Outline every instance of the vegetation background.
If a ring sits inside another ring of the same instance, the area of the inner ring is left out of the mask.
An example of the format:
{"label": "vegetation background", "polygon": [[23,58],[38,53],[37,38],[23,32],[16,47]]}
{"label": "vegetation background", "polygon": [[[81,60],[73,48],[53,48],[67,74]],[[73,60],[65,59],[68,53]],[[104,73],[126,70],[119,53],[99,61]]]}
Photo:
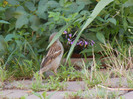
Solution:
{"label": "vegetation background", "polygon": [[[69,33],[75,34],[76,32],[77,38],[81,37],[87,40],[92,40],[95,42],[95,46],[88,46],[87,48],[83,48],[77,53],[85,54],[88,56],[92,55],[92,47],[94,48],[94,52],[98,55],[97,53],[104,50],[100,46],[100,44],[109,44],[114,48],[115,48],[122,53],[126,53],[124,51],[130,47],[133,40],[133,0],[101,0],[108,4],[99,5],[102,11],[100,13],[98,12],[95,13],[96,17],[95,20],[85,27],[85,23],[87,23],[87,20],[91,18],[91,14],[96,6],[100,1],[100,0],[0,0],[0,70],[6,70],[10,73],[16,78],[21,77],[31,78],[33,76],[33,72],[39,70],[42,57],[46,54],[46,49],[48,45],[48,38],[51,33],[60,31],[60,35],[65,29]],[[60,39],[63,44],[67,53],[69,51],[70,45],[67,45],[67,39],[62,35]],[[72,54],[72,46],[68,57]],[[80,30],[84,30],[80,33],[79,32]],[[102,6],[105,8],[102,10]],[[118,48],[121,46],[121,49]],[[110,4],[107,6],[105,5]],[[74,49],[74,44],[73,47]]]}

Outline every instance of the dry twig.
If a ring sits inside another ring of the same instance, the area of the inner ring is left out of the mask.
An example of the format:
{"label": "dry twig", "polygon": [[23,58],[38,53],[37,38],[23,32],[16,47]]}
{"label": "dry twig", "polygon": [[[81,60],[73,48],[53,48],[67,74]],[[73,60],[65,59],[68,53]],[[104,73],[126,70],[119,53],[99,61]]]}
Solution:
{"label": "dry twig", "polygon": [[115,91],[133,91],[133,88],[112,88],[106,87],[102,85],[99,85],[97,86],[108,90]]}

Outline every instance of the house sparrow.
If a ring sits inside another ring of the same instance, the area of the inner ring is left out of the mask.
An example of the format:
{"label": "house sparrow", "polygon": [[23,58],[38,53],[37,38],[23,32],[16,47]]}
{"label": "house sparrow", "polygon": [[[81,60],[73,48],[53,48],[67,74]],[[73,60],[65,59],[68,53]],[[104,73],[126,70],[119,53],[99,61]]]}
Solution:
{"label": "house sparrow", "polygon": [[[41,75],[45,72],[49,70],[51,70],[55,72],[56,74],[57,72],[57,68],[58,68],[63,55],[64,49],[60,41],[59,40],[58,38],[51,46],[49,49],[49,50],[45,58],[44,57],[41,63],[41,67],[39,73]],[[50,43],[54,37],[57,33],[53,33],[53,35],[52,33],[49,39]]]}

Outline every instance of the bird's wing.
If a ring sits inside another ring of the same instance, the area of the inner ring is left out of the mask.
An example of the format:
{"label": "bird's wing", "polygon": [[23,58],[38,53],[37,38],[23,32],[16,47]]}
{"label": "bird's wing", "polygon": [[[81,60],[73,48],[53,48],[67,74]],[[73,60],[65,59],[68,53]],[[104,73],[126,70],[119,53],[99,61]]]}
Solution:
{"label": "bird's wing", "polygon": [[44,59],[43,59],[41,64],[41,68],[48,66],[54,59],[60,55],[62,51],[60,46],[51,46],[51,47],[48,52],[48,53]]}

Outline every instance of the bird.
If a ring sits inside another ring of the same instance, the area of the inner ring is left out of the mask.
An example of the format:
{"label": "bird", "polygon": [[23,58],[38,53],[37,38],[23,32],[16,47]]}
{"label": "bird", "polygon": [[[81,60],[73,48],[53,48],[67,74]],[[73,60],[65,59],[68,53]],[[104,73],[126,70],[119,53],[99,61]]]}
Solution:
{"label": "bird", "polygon": [[[64,49],[62,44],[59,40],[59,37],[50,47],[46,56],[47,57],[43,57],[41,64],[41,65],[39,72],[40,76],[41,75],[45,72],[49,70],[52,70],[56,75],[57,73],[57,68],[59,67],[64,51]],[[49,42],[51,42],[53,38],[54,38],[57,33],[56,31],[54,34],[53,32],[49,38]]]}

